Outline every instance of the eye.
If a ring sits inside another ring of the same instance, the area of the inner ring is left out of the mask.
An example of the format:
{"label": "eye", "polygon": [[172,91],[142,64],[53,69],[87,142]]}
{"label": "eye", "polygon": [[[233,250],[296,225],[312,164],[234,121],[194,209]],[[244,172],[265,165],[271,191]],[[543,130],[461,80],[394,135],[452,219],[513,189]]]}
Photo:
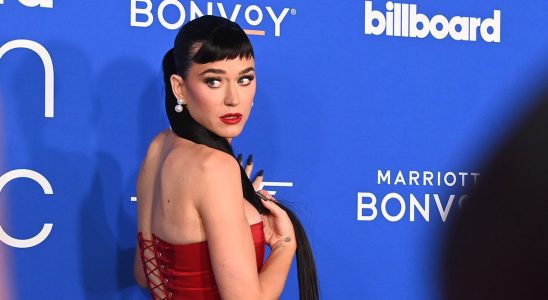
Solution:
{"label": "eye", "polygon": [[216,88],[220,87],[221,83],[221,80],[218,78],[206,78],[205,82],[209,87]]}
{"label": "eye", "polygon": [[244,86],[245,86],[249,85],[254,78],[254,76],[245,76],[241,78],[240,78],[238,82],[240,84]]}

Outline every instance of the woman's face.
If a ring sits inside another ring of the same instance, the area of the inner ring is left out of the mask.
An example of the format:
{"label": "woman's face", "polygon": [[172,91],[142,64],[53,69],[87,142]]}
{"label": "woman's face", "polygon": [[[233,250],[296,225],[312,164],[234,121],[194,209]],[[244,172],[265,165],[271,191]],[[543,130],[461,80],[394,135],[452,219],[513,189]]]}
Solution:
{"label": "woman's face", "polygon": [[180,76],[172,75],[172,85],[176,96],[182,96],[192,118],[217,135],[229,139],[240,134],[249,116],[256,89],[254,58],[235,59],[218,61],[205,64],[192,64],[188,72],[187,78],[183,80]]}

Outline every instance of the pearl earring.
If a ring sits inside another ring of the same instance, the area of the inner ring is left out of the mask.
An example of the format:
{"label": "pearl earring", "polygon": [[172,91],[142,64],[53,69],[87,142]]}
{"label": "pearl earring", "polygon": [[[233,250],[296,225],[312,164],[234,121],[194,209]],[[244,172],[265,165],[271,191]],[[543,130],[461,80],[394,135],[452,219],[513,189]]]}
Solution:
{"label": "pearl earring", "polygon": [[183,105],[185,104],[183,100],[184,99],[177,99],[177,105],[175,106],[175,110],[177,113],[181,113],[182,112],[184,108]]}

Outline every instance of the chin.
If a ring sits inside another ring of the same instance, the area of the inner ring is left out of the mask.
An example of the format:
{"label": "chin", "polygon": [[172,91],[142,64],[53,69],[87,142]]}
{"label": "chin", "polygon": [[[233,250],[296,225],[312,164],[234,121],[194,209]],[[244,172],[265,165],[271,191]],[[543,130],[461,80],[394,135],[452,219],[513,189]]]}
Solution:
{"label": "chin", "polygon": [[226,138],[234,138],[240,135],[243,130],[243,124],[242,126],[238,126],[230,125],[230,127],[226,128],[220,128],[214,133],[221,137]]}
{"label": "chin", "polygon": [[218,135],[225,138],[234,138],[240,135],[242,131],[241,129],[237,130],[225,130],[221,132]]}

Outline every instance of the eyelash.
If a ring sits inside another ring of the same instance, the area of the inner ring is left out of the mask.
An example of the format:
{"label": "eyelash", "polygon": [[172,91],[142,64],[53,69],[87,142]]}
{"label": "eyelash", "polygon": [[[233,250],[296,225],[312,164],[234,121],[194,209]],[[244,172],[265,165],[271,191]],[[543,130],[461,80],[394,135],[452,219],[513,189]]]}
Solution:
{"label": "eyelash", "polygon": [[245,85],[249,85],[254,79],[254,76],[252,75],[247,75],[249,76],[244,76],[240,78],[240,82],[242,79],[246,79],[249,80],[249,83]]}
{"label": "eyelash", "polygon": [[[216,81],[222,82],[222,80],[221,78],[211,77],[210,78],[206,78],[204,82],[210,87],[213,88],[218,88],[213,85],[215,84],[211,84],[211,82]],[[244,79],[250,80],[249,81],[249,83],[243,85],[245,86],[249,85],[254,79],[254,76],[252,75],[247,75],[249,76],[244,76],[242,77],[238,80],[239,82]]]}

